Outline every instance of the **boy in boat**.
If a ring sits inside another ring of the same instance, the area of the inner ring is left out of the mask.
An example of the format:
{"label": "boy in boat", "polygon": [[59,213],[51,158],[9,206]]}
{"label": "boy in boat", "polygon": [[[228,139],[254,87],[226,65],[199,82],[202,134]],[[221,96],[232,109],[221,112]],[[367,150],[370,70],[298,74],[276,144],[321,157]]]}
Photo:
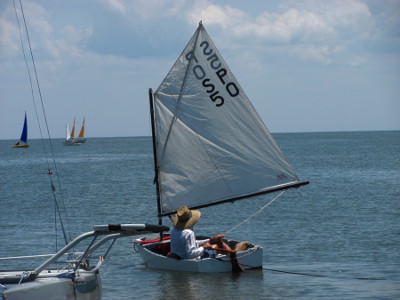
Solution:
{"label": "boy in boat", "polygon": [[197,222],[201,216],[201,212],[197,210],[190,210],[186,205],[178,209],[176,216],[172,220],[174,227],[171,232],[171,250],[172,254],[168,256],[177,258],[190,259],[205,257],[215,257],[215,253],[213,249],[218,249],[218,252],[226,253],[233,250],[223,241],[224,235],[220,234],[209,239],[201,240],[196,240],[196,238],[192,228]]}

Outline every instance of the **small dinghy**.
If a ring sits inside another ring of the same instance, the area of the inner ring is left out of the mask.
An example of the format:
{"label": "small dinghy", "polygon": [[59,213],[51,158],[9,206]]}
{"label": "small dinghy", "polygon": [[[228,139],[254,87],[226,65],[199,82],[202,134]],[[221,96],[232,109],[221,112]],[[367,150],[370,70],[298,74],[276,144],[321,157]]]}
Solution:
{"label": "small dinghy", "polygon": [[[158,215],[161,224],[161,218],[175,214],[180,207],[185,206],[196,209],[225,203],[305,185],[309,181],[300,181],[293,168],[288,162],[218,51],[201,22],[199,26],[180,56],[154,94],[149,90],[151,116]],[[241,269],[262,268],[263,250],[261,246],[249,244],[247,248],[213,258],[197,259],[177,259],[168,257],[169,239],[151,238],[146,237],[134,241],[135,247],[149,268],[195,272],[229,272]],[[226,240],[233,250],[239,241]]]}

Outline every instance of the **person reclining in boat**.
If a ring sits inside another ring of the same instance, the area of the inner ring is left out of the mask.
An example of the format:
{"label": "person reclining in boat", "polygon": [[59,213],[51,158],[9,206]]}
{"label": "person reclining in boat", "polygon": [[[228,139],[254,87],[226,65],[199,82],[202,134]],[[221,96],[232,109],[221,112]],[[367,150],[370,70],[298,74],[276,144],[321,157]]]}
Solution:
{"label": "person reclining in boat", "polygon": [[188,259],[202,258],[207,257],[215,257],[215,251],[211,249],[218,249],[218,252],[225,253],[221,249],[226,250],[226,253],[233,250],[223,241],[224,235],[220,234],[209,239],[201,240],[196,240],[195,233],[194,235],[193,227],[199,220],[201,212],[197,210],[191,210],[186,206],[184,206],[179,208],[175,216],[172,220],[174,227],[171,232],[171,253],[169,257]]}

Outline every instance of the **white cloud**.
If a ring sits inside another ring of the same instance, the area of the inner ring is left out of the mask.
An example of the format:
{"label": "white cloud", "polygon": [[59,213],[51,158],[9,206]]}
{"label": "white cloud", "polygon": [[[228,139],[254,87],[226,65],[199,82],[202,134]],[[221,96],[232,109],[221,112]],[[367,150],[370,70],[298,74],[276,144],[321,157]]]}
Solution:
{"label": "white cloud", "polygon": [[123,15],[125,15],[127,14],[126,1],[118,0],[104,0],[101,2],[103,2],[110,7],[118,12]]}
{"label": "white cloud", "polygon": [[[254,16],[243,8],[214,4],[218,2],[207,0],[194,1],[176,0],[172,1],[142,0],[129,1],[115,0],[103,0],[104,7],[117,13],[124,21],[120,24],[132,26],[125,33],[136,32],[137,37],[145,37],[149,47],[162,47],[166,32],[183,32],[175,26],[184,27],[185,23],[194,26],[202,19],[206,27],[212,27],[219,30],[216,37],[220,46],[230,49],[257,47],[258,51],[268,51],[268,48],[279,45],[281,50],[289,56],[303,60],[309,60],[325,64],[348,61],[350,66],[362,64],[365,60],[362,53],[352,56],[352,45],[358,45],[372,36],[374,32],[374,23],[369,8],[364,2],[356,0],[336,1],[315,1],[311,0],[282,2],[276,11],[260,11]],[[35,37],[33,45],[39,47],[54,59],[59,59],[64,55],[71,56],[75,55],[82,56],[87,49],[82,48],[84,41],[91,37],[94,27],[80,28],[75,25],[65,24],[62,31],[55,33],[47,20],[48,16],[44,8],[33,2],[28,2],[26,9],[29,13],[30,27]],[[10,24],[4,24],[4,19],[0,30],[6,33],[1,35],[1,43],[11,45],[2,49],[14,49],[19,46],[12,39],[11,35],[16,36],[9,28]],[[154,22],[158,19],[165,24],[161,28],[154,29]],[[101,38],[101,33],[97,30],[97,39]],[[343,59],[346,55],[355,59]]]}
{"label": "white cloud", "polygon": [[206,24],[213,25],[217,25],[225,30],[230,30],[235,29],[236,26],[240,26],[248,17],[246,13],[238,9],[234,8],[230,6],[219,6],[214,4],[210,4],[206,1],[198,3],[192,7],[190,11],[187,12],[187,21],[191,24],[199,22],[201,20]]}
{"label": "white cloud", "polygon": [[289,49],[289,53],[295,56],[299,57],[303,60],[312,60],[327,64],[331,62],[330,56],[331,52],[329,47],[325,46],[305,45],[296,45],[294,46],[293,46]]}
{"label": "white cloud", "polygon": [[222,38],[231,49],[246,45],[250,47],[256,45],[262,46],[266,49],[272,46],[279,45],[282,50],[292,56],[296,56],[302,60],[311,60],[325,64],[348,61],[350,65],[359,65],[365,61],[361,54],[357,54],[357,59],[344,59],[340,56],[352,56],[352,47],[367,40],[374,34],[375,24],[367,4],[358,0],[324,1],[304,0],[306,1],[283,1],[276,12],[260,11],[255,17],[244,11],[230,6],[222,6],[213,4],[209,1],[201,1],[187,12],[187,20],[191,21],[195,16],[199,16],[207,25],[218,27],[223,31]]}
{"label": "white cloud", "polygon": [[[138,131],[146,122],[142,118],[149,109],[141,103],[149,86],[156,87],[173,63],[201,20],[244,89],[250,92],[255,105],[263,105],[267,89],[268,97],[295,105],[305,99],[321,100],[321,94],[334,94],[340,87],[340,78],[344,84],[360,78],[362,83],[354,88],[357,94],[365,94],[364,99],[372,93],[364,93],[363,88],[373,91],[378,87],[386,94],[385,98],[398,102],[398,88],[400,1],[388,1],[381,5],[370,0],[362,1],[351,0],[341,1],[282,1],[277,5],[264,5],[264,1],[255,1],[253,6],[241,1],[230,2],[214,0],[124,1],[120,0],[84,1],[75,0],[59,2],[31,0],[23,3],[41,83],[47,100],[56,106],[66,105],[54,108],[53,115],[62,117],[74,107],[86,104],[85,111],[90,112],[95,105],[97,109],[90,119],[99,118],[96,126],[101,133],[104,129],[102,120],[108,112],[103,106],[117,101],[124,111],[135,111]],[[26,81],[26,69],[21,51],[17,24],[12,3],[5,5],[0,0],[0,89],[9,106],[29,97]],[[314,99],[308,88],[312,82],[323,83],[324,78],[326,83],[322,89],[315,85]],[[312,105],[306,109],[306,104],[304,110],[316,109]],[[14,111],[18,112],[21,108],[15,106]],[[63,129],[63,124],[54,127]],[[130,102],[133,96],[135,105]],[[22,95],[25,90],[28,96]],[[270,106],[267,111],[272,113]]]}
{"label": "white cloud", "polygon": [[144,20],[150,20],[154,18],[177,17],[184,9],[184,7],[192,3],[185,0],[171,0],[167,1],[153,0],[135,0],[131,1],[113,0],[103,0],[102,2],[121,14],[127,16],[128,18],[132,18],[132,16],[137,16]]}
{"label": "white cloud", "polygon": [[290,9],[280,14],[264,12],[257,17],[254,22],[247,21],[246,25],[235,31],[240,37],[251,36],[261,38],[265,40],[287,43],[295,39],[304,41],[307,40],[320,40],[322,36],[331,35],[334,31],[328,26],[327,26],[319,16],[313,13],[307,12],[302,12],[296,9]]}
{"label": "white cloud", "polygon": [[313,11],[323,17],[326,21],[326,23],[334,27],[339,26],[344,26],[351,29],[356,29],[365,28],[365,25],[371,21],[371,13],[369,9],[367,4],[361,1],[357,0],[339,0],[335,1],[310,1],[310,5],[306,6],[308,11]]}
{"label": "white cloud", "polygon": [[0,57],[3,57],[8,56],[13,54],[20,49],[20,45],[14,37],[19,36],[18,30],[13,25],[13,24],[6,19],[0,17]]}

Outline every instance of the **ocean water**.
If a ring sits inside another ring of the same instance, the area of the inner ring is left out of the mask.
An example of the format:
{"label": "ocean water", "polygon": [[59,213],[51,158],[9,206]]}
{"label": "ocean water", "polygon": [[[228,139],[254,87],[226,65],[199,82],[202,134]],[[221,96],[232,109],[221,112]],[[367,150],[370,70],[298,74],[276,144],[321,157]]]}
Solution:
{"label": "ocean water", "polygon": [[[299,189],[288,191],[260,214],[227,236],[264,246],[263,270],[245,271],[241,274],[197,274],[150,270],[145,267],[133,247],[132,238],[118,240],[102,265],[103,299],[197,299],[218,298],[229,299],[400,299],[400,131],[376,132],[304,133],[273,135],[302,180],[309,180],[310,184]],[[54,153],[64,202],[68,216],[68,228],[72,238],[91,229],[93,225],[111,223],[157,223],[151,137],[134,137],[130,138],[92,138],[79,147],[64,147],[61,140],[53,140]],[[62,245],[62,239],[55,240],[54,205],[50,187],[50,178],[57,182],[57,177],[48,175],[41,140],[31,140],[29,149],[11,149],[12,141],[1,140],[0,145],[0,257],[52,253]],[[198,234],[211,235],[226,232],[244,220],[272,199],[276,195],[265,195],[260,197],[203,209],[201,219],[195,229]],[[7,267],[1,262],[0,269]]]}

